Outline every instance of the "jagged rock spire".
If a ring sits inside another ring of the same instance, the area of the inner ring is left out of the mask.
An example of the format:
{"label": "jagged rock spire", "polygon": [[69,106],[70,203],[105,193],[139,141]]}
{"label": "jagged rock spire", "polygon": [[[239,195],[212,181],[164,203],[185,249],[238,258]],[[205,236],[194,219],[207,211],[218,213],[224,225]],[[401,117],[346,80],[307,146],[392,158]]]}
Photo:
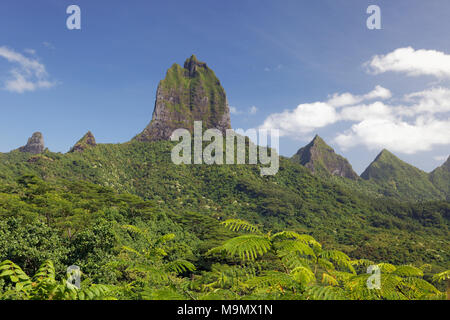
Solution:
{"label": "jagged rock spire", "polygon": [[204,129],[216,128],[223,132],[227,129],[231,129],[230,114],[225,92],[214,72],[208,67],[206,63],[198,61],[195,55],[193,55],[185,61],[183,68],[176,63],[168,70],[165,78],[159,83],[156,95],[155,105],[151,122],[135,139],[142,141],[168,140],[175,129],[184,128],[193,131],[193,127],[194,121],[201,121]]}
{"label": "jagged rock spire", "polygon": [[43,152],[45,148],[43,136],[41,132],[35,132],[28,140],[26,145],[19,148],[20,153],[21,152],[26,152],[34,154],[39,154]]}

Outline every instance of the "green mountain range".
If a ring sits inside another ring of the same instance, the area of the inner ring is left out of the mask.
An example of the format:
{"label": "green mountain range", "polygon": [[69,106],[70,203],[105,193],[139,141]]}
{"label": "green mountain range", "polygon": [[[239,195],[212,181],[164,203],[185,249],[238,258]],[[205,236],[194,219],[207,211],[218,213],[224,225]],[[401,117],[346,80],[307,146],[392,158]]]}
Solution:
{"label": "green mountain range", "polygon": [[[180,126],[191,130],[193,120],[203,120],[206,125],[223,131],[231,127],[225,92],[211,69],[192,55],[182,67],[174,64],[159,85],[152,119],[149,125],[131,141],[120,144],[98,144],[90,131],[67,153],[55,153],[45,149],[42,134],[34,134],[27,147],[0,154],[0,239],[9,232],[32,248],[42,244],[31,245],[33,240],[23,236],[36,231],[10,227],[33,221],[32,225],[40,225],[62,243],[69,241],[73,259],[95,278],[110,281],[94,266],[109,263],[115,249],[100,249],[122,240],[128,248],[134,241],[122,231],[117,231],[114,236],[109,234],[111,228],[101,226],[123,224],[148,228],[155,237],[170,232],[177,233],[179,247],[172,252],[175,256],[187,259],[203,270],[211,270],[212,261],[204,254],[234,234],[221,229],[220,222],[229,219],[243,219],[259,226],[260,230],[275,232],[286,229],[313,236],[328,248],[338,249],[355,258],[394,263],[431,264],[435,271],[441,271],[450,264],[450,248],[448,228],[450,219],[449,187],[450,161],[428,174],[404,162],[386,150],[382,151],[359,178],[350,164],[317,136],[291,158],[280,157],[280,171],[274,176],[260,176],[260,165],[174,165],[171,160],[171,150],[177,144],[168,140],[173,129]],[[64,265],[63,253],[51,244],[33,251],[36,263],[28,270],[35,271],[37,263],[52,257]],[[13,258],[26,264],[27,258],[5,240],[4,249],[0,248],[0,261]],[[272,268],[282,267],[271,265],[270,259],[266,263]],[[112,237],[104,240],[102,233]]]}

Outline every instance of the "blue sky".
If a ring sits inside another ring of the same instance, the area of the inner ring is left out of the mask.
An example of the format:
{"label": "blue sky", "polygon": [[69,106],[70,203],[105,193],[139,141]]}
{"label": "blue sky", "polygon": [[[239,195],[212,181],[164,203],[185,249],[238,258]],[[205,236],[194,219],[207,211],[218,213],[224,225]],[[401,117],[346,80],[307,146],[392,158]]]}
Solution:
{"label": "blue sky", "polygon": [[[5,0],[0,3],[0,136],[0,152],[7,152],[24,144],[33,131],[41,131],[50,150],[65,153],[86,131],[91,130],[99,143],[126,142],[143,129],[151,119],[157,85],[173,62],[181,64],[193,53],[213,69],[227,92],[229,103],[235,110],[231,117],[233,127],[246,129],[260,126],[290,128],[280,140],[280,153],[289,157],[318,133],[336,150],[348,158],[357,172],[361,172],[384,146],[402,159],[428,172],[441,164],[450,153],[449,115],[450,95],[449,67],[450,43],[448,39],[450,2],[446,0],[425,1],[413,0],[379,1],[350,0],[292,1],[221,1],[211,0],[185,1],[125,1]],[[366,26],[366,9],[371,3],[381,7],[382,30],[368,30]],[[81,30],[67,30],[66,25],[66,9],[72,3],[81,7]],[[351,99],[352,103],[343,105],[330,103],[333,96]],[[325,122],[304,126],[309,117],[322,118]],[[432,69],[435,61],[442,61],[443,70]]]}

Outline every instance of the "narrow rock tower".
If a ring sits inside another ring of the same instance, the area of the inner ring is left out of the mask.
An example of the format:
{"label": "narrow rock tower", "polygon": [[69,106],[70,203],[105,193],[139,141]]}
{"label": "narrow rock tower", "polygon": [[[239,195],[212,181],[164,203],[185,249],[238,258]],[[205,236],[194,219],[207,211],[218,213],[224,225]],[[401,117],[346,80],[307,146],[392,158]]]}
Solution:
{"label": "narrow rock tower", "polygon": [[34,154],[39,154],[43,152],[45,148],[43,136],[41,132],[35,132],[28,140],[26,145],[19,148],[20,153],[21,152],[28,152]]}
{"label": "narrow rock tower", "polygon": [[184,67],[175,64],[168,70],[165,78],[159,83],[156,95],[156,99],[152,119],[148,126],[139,134],[134,138],[141,141],[169,140],[173,131],[179,128],[184,128],[193,132],[194,121],[201,121],[204,129],[216,128],[223,132],[227,129],[231,129],[230,118],[230,114],[225,91],[219,81],[214,72],[208,67],[206,63],[198,61],[194,54],[189,59],[185,60]]}

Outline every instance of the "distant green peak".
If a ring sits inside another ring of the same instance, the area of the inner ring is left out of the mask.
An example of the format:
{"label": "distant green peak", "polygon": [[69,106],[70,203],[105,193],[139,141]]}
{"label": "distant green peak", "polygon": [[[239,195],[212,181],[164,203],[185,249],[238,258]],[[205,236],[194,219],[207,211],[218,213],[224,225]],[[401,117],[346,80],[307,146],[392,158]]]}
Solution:
{"label": "distant green peak", "polygon": [[315,147],[329,149],[334,151],[320,136],[316,134],[315,136],[308,146],[311,147]]}
{"label": "distant green peak", "polygon": [[321,143],[326,144],[324,140],[317,134],[316,134],[312,141],[314,143]]}
{"label": "distant green peak", "polygon": [[339,176],[355,180],[358,179],[358,175],[353,170],[349,162],[343,157],[335,153],[335,151],[319,136],[316,134],[312,141],[304,147],[299,149],[295,155],[291,158],[293,162],[299,163],[309,169],[314,173],[336,176]]}
{"label": "distant green peak", "polygon": [[374,161],[380,160],[397,159],[398,159],[395,155],[386,149],[383,149],[377,156]]}

